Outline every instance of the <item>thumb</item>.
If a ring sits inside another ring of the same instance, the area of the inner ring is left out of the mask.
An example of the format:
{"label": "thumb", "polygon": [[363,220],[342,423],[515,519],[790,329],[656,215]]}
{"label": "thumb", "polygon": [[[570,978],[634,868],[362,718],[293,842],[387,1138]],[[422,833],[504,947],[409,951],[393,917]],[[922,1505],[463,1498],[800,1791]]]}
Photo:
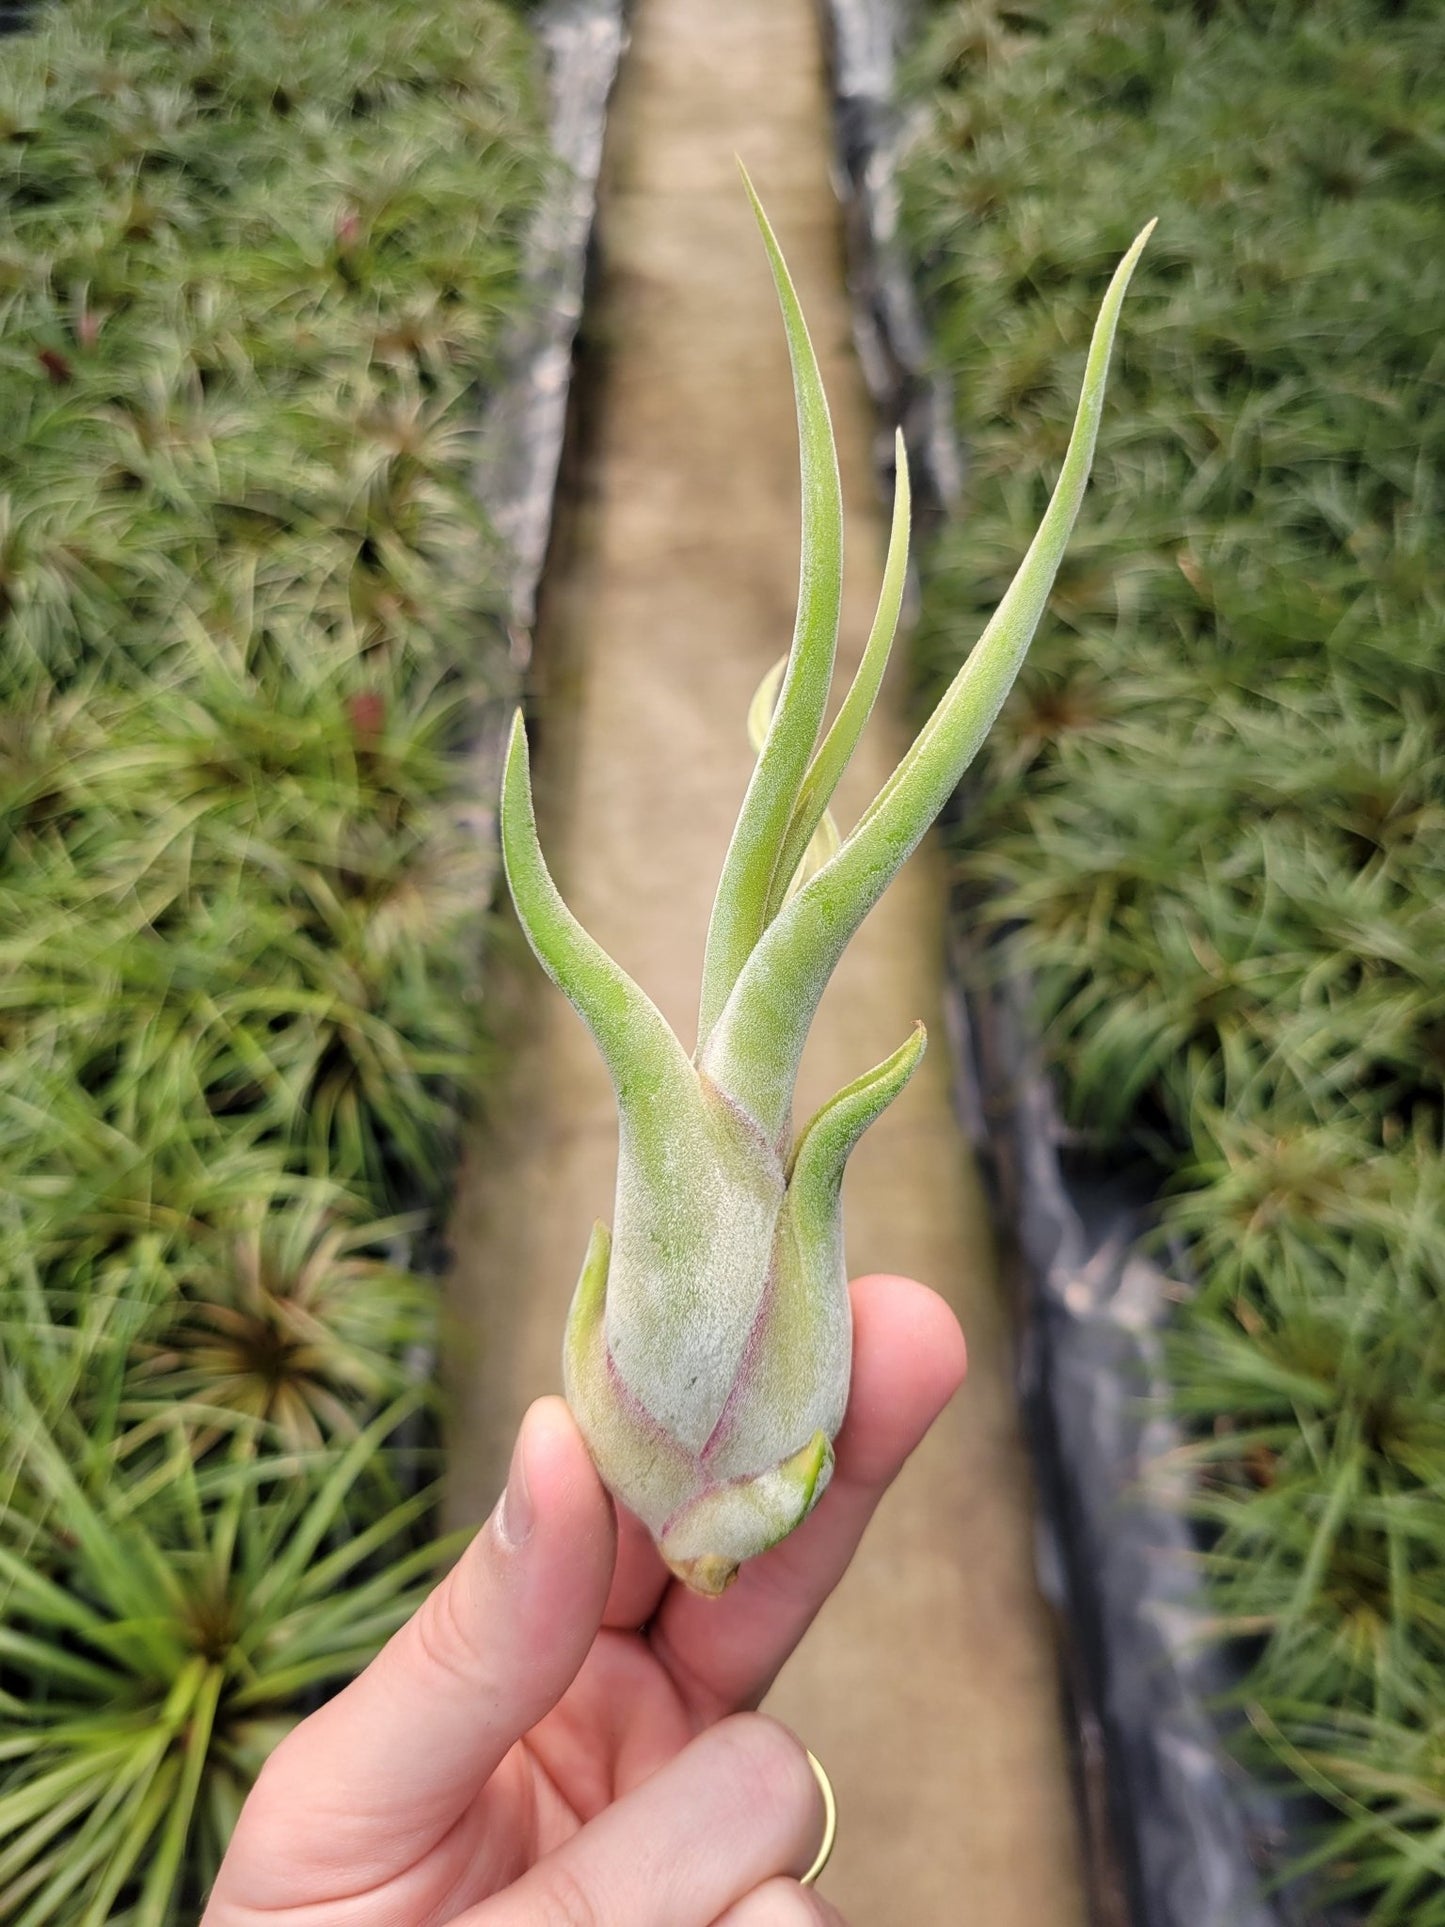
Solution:
{"label": "thumb", "polygon": [[[615,1558],[615,1515],[570,1413],[559,1398],[534,1403],[522,1422],[503,1498],[458,1563],[359,1678],[285,1738],[268,1763],[243,1816],[221,1882],[255,1857],[244,1852],[248,1819],[259,1827],[289,1905],[298,1901],[298,1866],[325,1856],[327,1868],[313,1867],[320,1881],[340,1866],[358,1888],[386,1875],[389,1844],[410,1865],[448,1832],[517,1740],[556,1703],[578,1672],[600,1625]],[[246,1865],[245,1901],[265,1906],[266,1869]],[[276,1828],[290,1816],[297,1840],[278,1853]]]}

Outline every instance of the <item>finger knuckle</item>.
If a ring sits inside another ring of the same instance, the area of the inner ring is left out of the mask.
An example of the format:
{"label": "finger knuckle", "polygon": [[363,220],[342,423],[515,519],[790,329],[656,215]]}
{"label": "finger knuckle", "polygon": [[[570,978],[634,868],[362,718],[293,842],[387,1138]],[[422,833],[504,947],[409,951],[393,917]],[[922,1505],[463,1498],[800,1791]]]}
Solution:
{"label": "finger knuckle", "polygon": [[793,1884],[790,1897],[793,1911],[779,1916],[779,1927],[840,1927],[840,1918],[834,1910],[814,1895],[812,1890]]}
{"label": "finger knuckle", "polygon": [[422,1663],[430,1672],[469,1687],[476,1685],[476,1653],[463,1621],[454,1574],[433,1589],[408,1625],[409,1636]]}
{"label": "finger knuckle", "polygon": [[289,1811],[297,1789],[304,1784],[303,1764],[298,1754],[304,1732],[299,1725],[280,1739],[263,1762],[252,1785],[251,1797],[247,1805],[257,1811],[266,1810],[284,1814]]}
{"label": "finger knuckle", "polygon": [[578,1876],[563,1864],[548,1870],[535,1895],[530,1897],[526,1917],[530,1927],[604,1927],[603,1916]]}
{"label": "finger knuckle", "polygon": [[810,1889],[793,1882],[780,1883],[786,1890],[786,1903],[792,1911],[778,1913],[779,1927],[842,1927],[841,1918],[836,1911]]}
{"label": "finger knuckle", "polygon": [[750,1713],[733,1716],[717,1729],[733,1749],[740,1776],[761,1807],[793,1813],[810,1807],[815,1797],[815,1786],[804,1748],[793,1733],[779,1722],[763,1714]]}
{"label": "finger knuckle", "polygon": [[725,1916],[719,1927],[837,1927],[840,1917],[808,1889],[789,1879],[777,1878],[765,1883]]}

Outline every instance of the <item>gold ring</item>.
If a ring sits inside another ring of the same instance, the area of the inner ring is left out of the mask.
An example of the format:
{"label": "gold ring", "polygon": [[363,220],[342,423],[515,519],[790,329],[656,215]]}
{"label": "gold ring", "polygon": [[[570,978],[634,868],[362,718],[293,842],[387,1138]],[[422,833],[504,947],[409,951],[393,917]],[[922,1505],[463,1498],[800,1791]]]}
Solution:
{"label": "gold ring", "polygon": [[809,1886],[815,1883],[825,1869],[833,1850],[837,1831],[837,1805],[833,1789],[827,1774],[816,1756],[806,1748],[807,1757],[823,1797],[825,1813],[825,1823],[823,1839],[816,1858],[801,1880],[802,1886]]}

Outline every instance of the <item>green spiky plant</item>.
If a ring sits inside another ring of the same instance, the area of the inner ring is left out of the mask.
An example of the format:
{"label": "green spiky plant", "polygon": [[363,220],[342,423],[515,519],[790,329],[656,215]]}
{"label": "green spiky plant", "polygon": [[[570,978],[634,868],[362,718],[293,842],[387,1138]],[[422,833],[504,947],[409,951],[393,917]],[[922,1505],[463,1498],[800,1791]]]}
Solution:
{"label": "green spiky plant", "polygon": [[455,802],[480,705],[501,691],[500,550],[472,493],[475,414],[530,299],[518,266],[545,176],[537,52],[518,10],[498,0],[256,0],[249,6],[68,0],[34,10],[31,32],[0,42],[0,1440],[0,1919],[30,1927],[153,1927],[194,1918],[239,1800],[273,1737],[368,1658],[435,1572],[430,1497],[413,1491],[436,1421],[415,1383],[417,1349],[434,1335],[435,1281],[420,1268],[442,1209],[461,1093],[484,1067],[475,937],[492,861]]}
{"label": "green spiky plant", "polygon": [[1036,514],[1039,457],[1063,446],[1101,263],[1145,211],[1160,210],[1168,240],[1141,267],[1151,309],[1115,365],[1118,430],[1101,438],[1096,481],[1109,507],[1072,546],[1044,629],[979,766],[956,859],[976,971],[1026,979],[1077,1157],[1143,1172],[1186,1269],[1171,1340],[1173,1378],[1194,1445],[1188,1489],[1205,1517],[1213,1633],[1238,1644],[1250,1765],[1289,1794],[1321,1896],[1375,1927],[1445,1926],[1445,1205],[1445,575],[1445,429],[1438,316],[1445,301],[1445,40],[1433,0],[1315,0],[1306,8],[1249,0],[931,0],[902,87],[912,136],[901,215],[970,454],[968,505],[927,561],[919,658],[941,688]]}
{"label": "green spiky plant", "polygon": [[1013,582],[960,673],[880,793],[836,850],[815,842],[833,791],[871,709],[901,609],[910,511],[906,462],[900,443],[897,494],[880,604],[857,676],[827,733],[822,728],[832,677],[841,595],[841,497],[829,413],[801,310],[775,235],[747,182],[777,288],[793,370],[802,470],[803,528],[799,605],[794,638],[719,883],[705,950],[697,1051],[691,1058],[653,1004],[583,930],[557,893],[537,843],[524,724],[517,717],[503,777],[501,831],[507,875],[522,924],[542,964],[587,1022],[613,1078],[621,1122],[615,1223],[595,1227],[569,1320],[564,1359],[567,1394],[605,1481],[650,1528],[671,1570],[704,1595],[722,1592],[745,1560],[778,1541],[806,1516],[827,1484],[849,1384],[852,1347],[839,1201],[844,1164],[859,1136],[906,1084],[925,1048],[922,1026],[885,1061],[844,1089],[794,1135],[790,1117],[797,1066],[820,997],[849,940],[950,796],[1006,697],[1042,612],[1087,483],[1118,312],[1149,230],[1139,235],[1115,273],[1098,314],[1074,427],[1053,498]]}
{"label": "green spiky plant", "polygon": [[[69,1412],[42,1413],[14,1372],[0,1379],[10,1430],[0,1454],[0,1485],[9,1501],[0,1513],[0,1917],[24,1927],[155,1927],[198,1912],[250,1783],[276,1741],[297,1721],[306,1697],[346,1681],[417,1607],[460,1538],[416,1548],[411,1535],[435,1500],[430,1489],[357,1514],[355,1491],[419,1398],[415,1391],[388,1406],[334,1456],[268,1454],[256,1432],[240,1432],[226,1456],[197,1469],[182,1407],[146,1478],[124,1488],[114,1478],[114,1429],[86,1430]],[[23,1694],[4,1689],[16,1672],[28,1682]]]}

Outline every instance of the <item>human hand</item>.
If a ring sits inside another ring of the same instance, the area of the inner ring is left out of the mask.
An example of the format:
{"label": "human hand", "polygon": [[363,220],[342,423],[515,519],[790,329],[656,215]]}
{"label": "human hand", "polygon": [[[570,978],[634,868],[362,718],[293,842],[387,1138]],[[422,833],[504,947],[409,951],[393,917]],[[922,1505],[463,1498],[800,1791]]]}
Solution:
{"label": "human hand", "polygon": [[441,1927],[540,1927],[800,1927],[841,1917],[799,1879],[822,1838],[822,1800],[800,1742],[754,1710],[845,1569],[882,1494],[963,1378],[964,1342],[950,1311],[935,1295],[907,1279],[874,1276],[852,1286],[856,1364],[832,1484],[810,1518],[775,1549],[748,1563],[721,1600],[700,1599],[671,1579],[642,1527],[605,1493],[564,1403],[544,1398],[524,1418],[503,1499],[456,1566],[355,1682],[300,1724],[276,1749],[247,1800],[201,1927]]}

